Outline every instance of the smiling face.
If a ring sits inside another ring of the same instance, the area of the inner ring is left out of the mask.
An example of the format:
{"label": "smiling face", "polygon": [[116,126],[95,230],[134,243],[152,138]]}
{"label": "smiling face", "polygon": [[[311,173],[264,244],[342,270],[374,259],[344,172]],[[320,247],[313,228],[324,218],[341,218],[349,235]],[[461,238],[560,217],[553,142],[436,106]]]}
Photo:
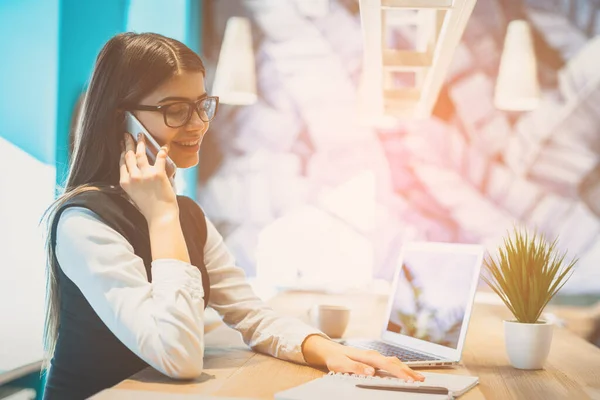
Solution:
{"label": "smiling face", "polygon": [[[209,123],[202,121],[197,112],[193,112],[191,118],[188,123],[178,128],[166,126],[162,112],[150,111],[134,111],[135,115],[161,146],[169,145],[169,156],[178,168],[189,168],[199,163],[199,150],[202,139],[209,127]],[[166,81],[150,94],[140,101],[140,105],[163,106],[182,101],[194,101],[206,95],[204,88],[204,75],[199,72],[183,72]]]}

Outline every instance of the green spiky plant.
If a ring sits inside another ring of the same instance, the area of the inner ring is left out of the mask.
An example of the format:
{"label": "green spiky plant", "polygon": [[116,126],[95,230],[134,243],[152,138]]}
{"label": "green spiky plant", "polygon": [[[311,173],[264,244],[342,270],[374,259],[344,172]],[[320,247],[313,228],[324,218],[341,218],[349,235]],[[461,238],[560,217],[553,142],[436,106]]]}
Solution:
{"label": "green spiky plant", "polygon": [[489,276],[482,275],[483,279],[502,300],[520,323],[537,323],[544,308],[571,276],[577,259],[574,259],[567,264],[565,260],[566,254],[558,251],[557,246],[558,238],[549,243],[540,235],[536,231],[532,236],[523,228],[519,229],[515,227],[512,234],[504,239],[504,245],[499,247],[497,257],[486,256],[484,264]]}

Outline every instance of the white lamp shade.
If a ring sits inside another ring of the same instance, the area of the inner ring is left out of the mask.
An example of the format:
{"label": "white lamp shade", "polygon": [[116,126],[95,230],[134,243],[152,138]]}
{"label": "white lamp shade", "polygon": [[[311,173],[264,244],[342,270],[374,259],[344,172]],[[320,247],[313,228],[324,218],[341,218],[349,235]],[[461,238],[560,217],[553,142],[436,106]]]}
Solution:
{"label": "white lamp shade", "polygon": [[494,102],[496,108],[508,111],[530,111],[538,106],[540,99],[540,89],[537,74],[537,63],[535,55],[531,28],[525,20],[515,20],[510,22],[505,39],[495,91]]}
{"label": "white lamp shade", "polygon": [[257,101],[256,83],[255,62],[252,41],[250,21],[246,18],[240,17],[231,17],[227,22],[223,41],[216,70],[212,91],[214,95],[218,96],[221,103],[236,105],[249,105]]}

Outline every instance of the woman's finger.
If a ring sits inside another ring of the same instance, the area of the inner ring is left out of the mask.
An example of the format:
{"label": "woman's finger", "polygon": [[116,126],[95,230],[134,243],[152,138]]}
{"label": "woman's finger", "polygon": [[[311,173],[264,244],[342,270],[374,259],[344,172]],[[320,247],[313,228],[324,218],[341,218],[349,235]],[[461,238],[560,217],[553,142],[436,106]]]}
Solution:
{"label": "woman's finger", "polygon": [[159,171],[166,171],[166,160],[168,153],[168,145],[164,145],[166,146],[161,147],[157,155],[156,161],[154,165],[155,165],[155,168]]}
{"label": "woman's finger", "polygon": [[424,376],[417,372],[413,370],[399,359],[396,357],[385,357],[390,363],[396,367],[389,367],[393,369],[398,368],[397,370],[407,374],[410,378],[416,381],[424,381]]}
{"label": "woman's finger", "polygon": [[128,173],[131,178],[135,178],[140,176],[140,172],[137,165],[137,161],[135,153],[135,144],[132,137],[128,134],[126,134],[126,144],[125,161]]}
{"label": "woman's finger", "polygon": [[406,380],[424,381],[424,376],[411,369],[405,364],[400,361],[397,357],[386,357],[375,351],[365,351],[357,349],[351,356],[355,360],[386,371],[399,378]]}
{"label": "woman's finger", "polygon": [[120,184],[123,188],[123,185],[127,185],[129,182],[129,175],[125,159],[125,152],[124,150],[121,152],[119,164],[120,168]]}
{"label": "woman's finger", "polygon": [[355,361],[349,358],[344,358],[338,364],[332,365],[328,365],[328,368],[330,371],[344,373],[351,373],[359,375],[365,375],[372,376],[375,372],[374,368],[370,366],[360,362]]}
{"label": "woman's finger", "polygon": [[142,133],[138,133],[137,137],[136,156],[138,168],[142,169],[147,167],[149,164],[146,152],[145,137]]}
{"label": "woman's finger", "polygon": [[125,133],[125,141],[124,139],[125,147],[125,152],[130,151],[134,151],[135,153],[135,143],[131,134],[129,133]]}

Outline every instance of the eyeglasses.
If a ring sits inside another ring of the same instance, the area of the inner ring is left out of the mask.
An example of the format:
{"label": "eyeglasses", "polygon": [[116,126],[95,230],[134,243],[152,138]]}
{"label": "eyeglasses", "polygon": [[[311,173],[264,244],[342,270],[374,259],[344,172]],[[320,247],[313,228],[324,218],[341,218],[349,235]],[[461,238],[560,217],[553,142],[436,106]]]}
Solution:
{"label": "eyeglasses", "polygon": [[205,122],[210,122],[215,116],[218,108],[219,100],[218,96],[207,96],[194,101],[181,101],[175,102],[165,105],[158,106],[140,105],[130,109],[130,111],[138,110],[141,111],[157,111],[163,113],[164,121],[166,125],[172,128],[178,128],[187,124],[190,120],[195,109],[201,120]]}

